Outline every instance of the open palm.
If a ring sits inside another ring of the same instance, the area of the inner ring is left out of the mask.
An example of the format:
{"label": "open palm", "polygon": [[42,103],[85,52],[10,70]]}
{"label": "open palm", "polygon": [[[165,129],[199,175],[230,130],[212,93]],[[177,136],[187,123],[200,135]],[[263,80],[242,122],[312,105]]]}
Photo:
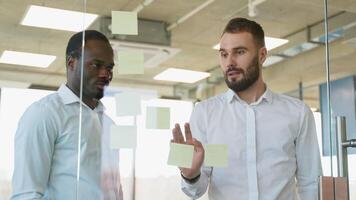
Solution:
{"label": "open palm", "polygon": [[173,140],[171,141],[175,143],[193,145],[194,147],[193,159],[191,168],[185,168],[179,167],[180,170],[182,174],[185,178],[190,179],[197,177],[200,173],[200,170],[204,160],[204,149],[200,141],[199,141],[192,137],[191,131],[190,128],[189,123],[185,123],[184,128],[185,126],[185,140],[184,138],[180,127],[179,124],[176,124],[172,131],[173,135]]}

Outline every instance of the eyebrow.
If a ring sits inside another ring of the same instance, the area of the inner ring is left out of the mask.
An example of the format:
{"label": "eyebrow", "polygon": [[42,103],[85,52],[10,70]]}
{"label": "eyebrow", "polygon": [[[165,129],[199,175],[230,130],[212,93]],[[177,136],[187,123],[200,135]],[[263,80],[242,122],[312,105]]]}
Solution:
{"label": "eyebrow", "polygon": [[[242,46],[238,46],[231,49],[234,51],[239,50],[247,50],[247,48]],[[219,52],[226,51],[226,49],[221,48],[220,47]]]}
{"label": "eyebrow", "polygon": [[[92,63],[93,62],[96,62],[102,64],[106,63],[105,62],[99,59],[93,59]],[[115,65],[115,63],[109,63],[108,66],[114,67]]]}

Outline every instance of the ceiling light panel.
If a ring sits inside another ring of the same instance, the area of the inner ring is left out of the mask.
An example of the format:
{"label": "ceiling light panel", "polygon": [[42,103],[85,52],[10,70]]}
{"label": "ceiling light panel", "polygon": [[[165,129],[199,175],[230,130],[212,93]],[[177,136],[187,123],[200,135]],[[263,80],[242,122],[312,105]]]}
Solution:
{"label": "ceiling light panel", "polygon": [[190,83],[194,83],[210,76],[210,73],[204,72],[195,71],[182,69],[173,68],[169,68],[154,77],[155,80],[161,80],[175,82]]}
{"label": "ceiling light panel", "polygon": [[12,64],[17,65],[29,66],[33,67],[46,68],[56,59],[56,56],[40,54],[29,53],[25,52],[9,51],[5,50],[7,51],[4,51],[0,58],[0,63]]}
{"label": "ceiling light panel", "polygon": [[268,56],[263,64],[263,67],[267,67],[271,65],[275,64],[282,61],[283,59],[284,61],[284,58],[280,56],[272,55],[273,56]]}
{"label": "ceiling light panel", "polygon": [[98,15],[94,14],[80,12],[60,9],[46,7],[31,5],[21,23],[22,25],[53,29],[68,31],[78,32],[83,30],[90,26],[94,22]]}

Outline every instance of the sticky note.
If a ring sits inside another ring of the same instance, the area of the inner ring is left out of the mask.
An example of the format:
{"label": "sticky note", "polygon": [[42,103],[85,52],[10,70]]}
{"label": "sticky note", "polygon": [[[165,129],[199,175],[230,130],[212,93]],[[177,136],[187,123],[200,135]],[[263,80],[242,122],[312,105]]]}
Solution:
{"label": "sticky note", "polygon": [[112,149],[127,148],[135,148],[136,146],[137,130],[136,126],[118,126],[114,125],[110,127],[110,146]]}
{"label": "sticky note", "polygon": [[205,166],[220,167],[227,167],[228,163],[228,153],[227,145],[223,144],[206,144],[208,145],[204,145],[205,154],[204,163]]}
{"label": "sticky note", "polygon": [[170,150],[167,164],[170,165],[187,168],[191,168],[193,159],[194,147],[193,145],[180,144],[176,143],[171,143],[170,146]]}
{"label": "sticky note", "polygon": [[116,110],[116,116],[133,116],[140,115],[141,113],[141,98],[139,94],[130,92],[122,92],[124,93],[119,93],[115,94]]}
{"label": "sticky note", "polygon": [[147,107],[146,114],[146,128],[149,129],[170,129],[170,108],[168,107]]}
{"label": "sticky note", "polygon": [[120,75],[127,74],[144,74],[144,56],[143,52],[139,51],[127,50],[120,50],[122,51],[118,51],[118,60],[117,58],[118,66],[118,74],[122,74]]}
{"label": "sticky note", "polygon": [[138,25],[137,12],[116,11],[112,11],[112,27],[111,25],[112,34],[132,35],[137,35],[138,33]]}

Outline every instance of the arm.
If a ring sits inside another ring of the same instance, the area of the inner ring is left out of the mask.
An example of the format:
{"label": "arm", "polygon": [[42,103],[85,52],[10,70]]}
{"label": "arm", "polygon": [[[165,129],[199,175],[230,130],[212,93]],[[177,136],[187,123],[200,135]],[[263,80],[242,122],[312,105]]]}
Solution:
{"label": "arm", "polygon": [[201,172],[200,176],[196,182],[192,183],[183,179],[182,178],[181,185],[182,191],[188,196],[195,199],[196,198],[198,198],[204,195],[207,189],[209,182],[210,177],[212,172],[212,168],[210,167],[205,167],[203,166],[201,170]]}
{"label": "arm", "polygon": [[297,189],[300,199],[318,199],[318,178],[322,175],[321,160],[320,156],[314,119],[313,114],[309,108],[304,104],[303,111],[301,117],[301,121],[300,130],[296,142],[296,147],[297,169],[296,175],[297,181]]}
{"label": "arm", "polygon": [[[186,131],[186,138],[187,142],[192,140],[194,145],[194,152],[193,165],[192,169],[181,169],[181,173],[183,177],[187,177],[185,179],[183,178],[181,183],[182,191],[188,196],[194,198],[198,198],[202,196],[206,192],[209,182],[209,178],[211,174],[212,168],[203,166],[204,154],[204,149],[200,141],[207,143],[206,136],[206,130],[207,126],[206,117],[201,103],[195,107],[191,116],[190,122],[190,126],[186,125],[185,129],[188,133]],[[200,175],[194,182],[186,180],[187,179],[192,179],[198,176]],[[203,153],[199,157],[199,152]],[[195,138],[192,137],[192,133],[193,135]]]}
{"label": "arm", "polygon": [[48,115],[38,104],[34,104],[23,115],[18,124],[18,128],[15,137],[15,163],[12,183],[13,187],[13,190],[11,199],[42,199],[48,182],[51,165],[52,155],[54,150],[55,136],[54,126],[50,122]]}

